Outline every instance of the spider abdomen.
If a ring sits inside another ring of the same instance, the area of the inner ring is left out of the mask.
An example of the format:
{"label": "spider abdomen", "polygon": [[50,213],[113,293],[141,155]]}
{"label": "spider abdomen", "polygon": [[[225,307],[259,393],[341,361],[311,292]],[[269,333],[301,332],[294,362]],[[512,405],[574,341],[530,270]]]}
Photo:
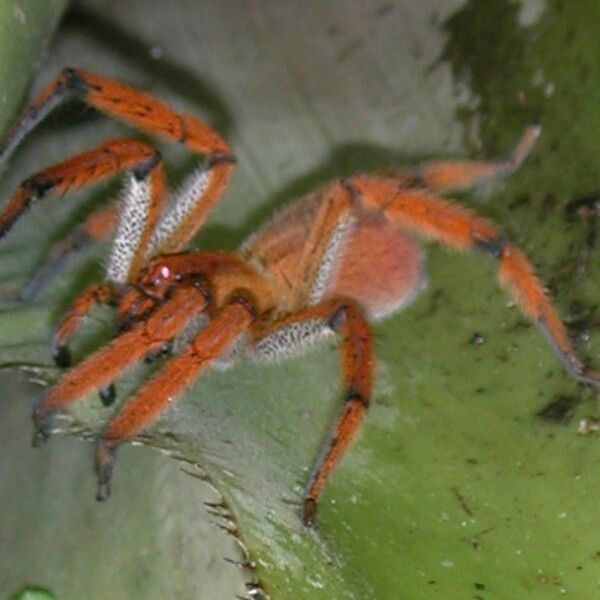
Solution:
{"label": "spider abdomen", "polygon": [[334,298],[345,298],[353,300],[373,319],[382,318],[397,310],[413,299],[423,287],[424,281],[422,250],[418,241],[391,222],[380,212],[365,210],[353,200],[340,181],[336,181],[315,192],[288,205],[281,210],[242,246],[242,254],[266,277],[273,289],[281,310],[291,311]]}
{"label": "spider abdomen", "polygon": [[348,234],[335,260],[330,279],[323,294],[323,299],[340,298],[351,298],[359,304],[371,319],[380,319],[398,310],[415,298],[419,291],[423,289],[426,279],[424,273],[422,248],[417,240],[391,224],[379,213],[363,213],[358,218],[353,228]]}

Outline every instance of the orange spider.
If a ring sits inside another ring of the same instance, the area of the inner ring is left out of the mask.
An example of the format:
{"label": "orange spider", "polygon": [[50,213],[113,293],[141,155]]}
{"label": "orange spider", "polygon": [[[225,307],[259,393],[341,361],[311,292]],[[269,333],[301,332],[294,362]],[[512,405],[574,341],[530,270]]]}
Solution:
{"label": "orange spider", "polygon": [[112,402],[112,381],[143,358],[170,347],[173,357],[120,408],[98,438],[95,457],[99,500],[109,497],[112,467],[117,447],[155,421],[200,373],[216,361],[243,357],[265,361],[295,352],[334,332],[341,338],[344,405],[315,464],[305,492],[302,514],[305,525],[314,524],[317,502],[326,483],[360,425],[371,398],[374,361],[370,321],[380,320],[404,307],[423,287],[422,254],[414,233],[459,249],[480,250],[499,262],[499,277],[527,316],[539,326],[569,373],[575,378],[600,387],[600,373],[588,369],[575,354],[561,320],[526,258],[493,223],[439,197],[436,192],[466,187],[481,180],[514,171],[529,154],[540,128],[529,126],[511,155],[504,161],[436,161],[389,176],[362,174],[336,181],[286,207],[243,243],[237,253],[184,250],[221,196],[233,170],[234,159],[226,142],[205,123],[192,115],[180,114],[151,96],[116,81],[77,69],[65,69],[25,110],[0,147],[0,161],[5,160],[25,135],[64,99],[75,98],[146,131],[180,143],[206,158],[181,187],[168,195],[161,157],[154,147],[137,139],[117,138],[33,175],[24,181],[0,214],[0,235],[4,235],[30,204],[50,194],[60,195],[122,170],[127,171],[125,187],[119,202],[94,212],[78,232],[79,239],[98,239],[115,230],[104,283],[90,287],[80,295],[57,328],[52,341],[53,356],[59,365],[69,365],[67,342],[94,303],[115,302],[124,332],[65,373],[64,377],[41,398],[34,410],[35,446],[47,439],[52,415],[96,389],[106,403]]}

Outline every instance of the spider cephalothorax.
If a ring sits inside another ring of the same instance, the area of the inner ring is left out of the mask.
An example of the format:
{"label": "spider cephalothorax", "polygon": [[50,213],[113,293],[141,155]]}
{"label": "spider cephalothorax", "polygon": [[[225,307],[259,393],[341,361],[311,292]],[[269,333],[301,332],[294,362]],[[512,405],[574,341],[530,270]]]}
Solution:
{"label": "spider cephalothorax", "polygon": [[[76,97],[98,109],[149,132],[180,143],[206,158],[177,191],[168,193],[160,155],[150,144],[129,138],[111,140],[96,148],[46,169],[24,181],[0,214],[0,235],[4,235],[31,203],[51,194],[59,195],[122,170],[128,173],[120,203],[113,203],[94,212],[52,256],[114,232],[104,283],[91,287],[78,297],[57,328],[52,343],[54,359],[65,367],[71,362],[66,343],[94,302],[116,302],[123,333],[75,366],[39,401],[34,410],[36,445],[48,438],[51,415],[96,389],[110,402],[112,381],[143,358],[171,347],[172,358],[119,409],[98,438],[96,457],[99,499],[107,498],[115,449],[153,421],[205,368],[241,357],[267,360],[297,351],[334,332],[340,335],[344,405],[310,477],[303,504],[303,521],[312,525],[316,512],[316,503],[328,479],[360,425],[371,398],[374,361],[370,321],[386,317],[411,300],[423,285],[421,250],[414,234],[460,249],[472,249],[486,253],[498,262],[499,277],[527,316],[541,328],[571,376],[599,387],[600,375],[588,369],[575,354],[561,320],[524,255],[491,222],[439,197],[437,193],[468,186],[495,175],[510,173],[523,162],[539,133],[539,128],[529,126],[509,158],[502,161],[438,161],[385,176],[362,174],[336,181],[286,207],[247,240],[237,253],[186,251],[186,247],[224,191],[235,162],[225,141],[199,118],[178,113],[151,96],[110,79],[76,69],[65,69],[25,110],[0,147],[0,161],[4,161],[29,130],[65,98]],[[30,295],[44,278],[36,278],[24,295]]]}

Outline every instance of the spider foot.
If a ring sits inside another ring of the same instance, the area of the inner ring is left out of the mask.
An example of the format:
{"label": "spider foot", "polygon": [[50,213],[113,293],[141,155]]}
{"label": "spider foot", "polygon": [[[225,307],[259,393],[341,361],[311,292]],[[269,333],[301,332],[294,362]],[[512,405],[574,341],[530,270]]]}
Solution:
{"label": "spider foot", "polygon": [[54,361],[57,367],[62,368],[66,368],[70,367],[72,362],[71,358],[71,354],[67,345],[58,345],[53,349],[52,356]]}
{"label": "spider foot", "polygon": [[50,436],[50,415],[36,407],[33,412],[34,433],[32,440],[32,447],[40,447],[47,441]]}
{"label": "spider foot", "polygon": [[110,497],[111,491],[112,470],[114,461],[115,449],[109,446],[105,440],[99,438],[97,442],[95,460],[95,469],[98,480],[98,484],[96,498],[97,501],[105,501]]}
{"label": "spider foot", "polygon": [[315,524],[316,521],[317,505],[316,499],[309,497],[304,500],[302,519],[304,525],[308,528],[312,528]]}
{"label": "spider foot", "polygon": [[116,392],[115,385],[111,383],[111,384],[100,388],[98,391],[102,404],[106,407],[111,406],[114,402],[116,398]]}

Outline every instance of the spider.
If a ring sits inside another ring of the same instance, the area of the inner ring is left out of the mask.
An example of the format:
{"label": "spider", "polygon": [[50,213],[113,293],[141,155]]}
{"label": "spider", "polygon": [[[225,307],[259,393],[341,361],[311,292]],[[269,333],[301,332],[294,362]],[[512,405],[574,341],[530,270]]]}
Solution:
{"label": "spider", "polygon": [[90,287],[77,297],[52,336],[52,354],[58,366],[69,366],[68,342],[94,303],[115,303],[122,330],[118,336],[73,367],[37,402],[33,412],[35,446],[49,438],[52,415],[96,389],[107,405],[113,400],[112,383],[140,360],[168,349],[172,357],[118,410],[97,439],[95,457],[99,501],[109,497],[116,448],[151,424],[210,365],[229,365],[238,357],[268,361],[296,352],[335,332],[340,338],[344,403],[311,473],[303,499],[302,520],[308,527],[315,522],[318,498],[362,422],[372,396],[374,359],[371,323],[392,315],[413,299],[424,285],[422,255],[417,235],[457,249],[483,251],[498,263],[498,276],[527,317],[538,325],[568,372],[576,378],[600,388],[600,373],[589,369],[575,354],[564,326],[528,260],[493,223],[437,195],[516,170],[529,153],[541,129],[529,125],[511,154],[503,161],[436,161],[386,175],[360,174],[335,181],[285,207],[245,241],[237,252],[185,250],[223,193],[236,162],[225,140],[198,117],[179,113],[147,93],[90,72],[67,67],[27,106],[0,146],[0,161],[4,161],[30,130],[61,102],[72,97],[142,130],[182,144],[205,159],[174,192],[168,192],[160,154],[149,144],[133,138],[114,139],[26,178],[0,214],[0,233],[2,237],[31,204],[51,195],[61,195],[119,171],[126,171],[125,187],[118,202],[99,208],[81,227],[78,235],[97,240],[114,231],[104,282]]}

